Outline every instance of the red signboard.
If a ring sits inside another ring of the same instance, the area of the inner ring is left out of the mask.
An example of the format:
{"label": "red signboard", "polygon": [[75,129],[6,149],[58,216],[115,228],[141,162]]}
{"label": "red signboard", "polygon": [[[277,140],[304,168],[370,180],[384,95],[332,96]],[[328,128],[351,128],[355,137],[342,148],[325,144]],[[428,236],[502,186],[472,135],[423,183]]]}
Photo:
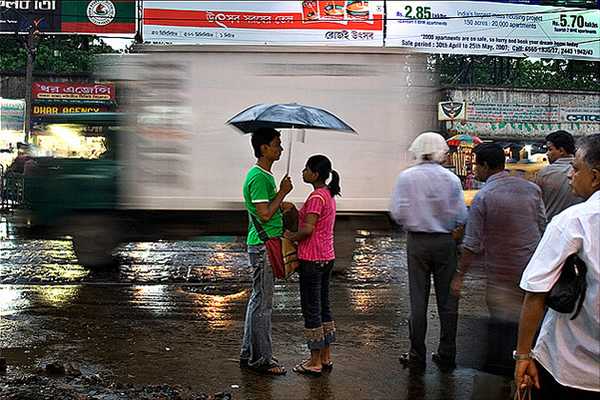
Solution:
{"label": "red signboard", "polygon": [[33,100],[36,102],[60,102],[99,103],[114,102],[114,85],[108,84],[89,84],[67,83],[49,83],[37,82],[33,84]]}

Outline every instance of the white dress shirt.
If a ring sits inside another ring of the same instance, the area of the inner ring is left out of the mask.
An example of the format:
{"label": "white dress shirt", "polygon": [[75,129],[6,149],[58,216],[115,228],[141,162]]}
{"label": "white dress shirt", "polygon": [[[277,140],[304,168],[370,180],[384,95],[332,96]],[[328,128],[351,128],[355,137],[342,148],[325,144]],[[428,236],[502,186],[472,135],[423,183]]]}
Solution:
{"label": "white dress shirt", "polygon": [[539,337],[534,349],[534,357],[562,385],[590,391],[600,392],[600,298],[599,294],[600,280],[600,191],[596,191],[587,201],[570,207],[554,217],[548,226],[535,252],[523,273],[519,287],[530,292],[548,292],[558,279],[565,260],[571,254],[576,253],[587,265],[586,283],[587,289],[584,302],[580,313],[574,320],[570,320],[571,315],[549,309],[544,319]]}

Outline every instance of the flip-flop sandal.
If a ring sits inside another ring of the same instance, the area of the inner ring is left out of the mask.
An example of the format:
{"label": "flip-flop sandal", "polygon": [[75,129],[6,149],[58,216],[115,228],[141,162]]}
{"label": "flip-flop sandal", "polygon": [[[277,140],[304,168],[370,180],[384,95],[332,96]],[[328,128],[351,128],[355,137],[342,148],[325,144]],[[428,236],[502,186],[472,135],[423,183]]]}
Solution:
{"label": "flip-flop sandal", "polygon": [[333,362],[331,362],[327,364],[322,364],[322,369],[325,370],[331,370],[333,367]]}
{"label": "flip-flop sandal", "polygon": [[[281,375],[285,375],[287,372],[283,366],[275,364],[276,365],[262,365],[258,367],[255,367],[249,366],[250,369],[254,371],[262,374]],[[277,370],[276,368],[281,368],[281,370]]]}
{"label": "flip-flop sandal", "polygon": [[303,364],[298,364],[292,369],[296,372],[302,374],[310,375],[315,376],[320,376],[322,375],[322,371],[310,370],[305,368]]}

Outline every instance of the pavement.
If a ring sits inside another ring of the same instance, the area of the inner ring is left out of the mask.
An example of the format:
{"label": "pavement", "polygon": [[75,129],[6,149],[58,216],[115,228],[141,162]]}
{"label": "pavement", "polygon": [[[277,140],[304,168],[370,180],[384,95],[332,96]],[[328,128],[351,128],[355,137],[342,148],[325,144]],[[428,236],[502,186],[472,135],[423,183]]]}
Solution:
{"label": "pavement", "polygon": [[[273,352],[288,370],[285,376],[265,376],[240,366],[237,360],[243,332],[245,310],[251,289],[251,275],[246,265],[244,248],[234,241],[132,243],[120,248],[118,270],[99,274],[89,273],[77,265],[68,241],[44,241],[5,237],[0,242],[0,354],[8,362],[7,379],[58,360],[78,366],[84,376],[94,376],[123,385],[182,385],[202,393],[230,392],[233,399],[482,399],[508,399],[513,389],[510,378],[482,372],[488,316],[485,300],[485,273],[481,267],[473,267],[467,275],[459,308],[456,369],[441,368],[429,359],[423,371],[410,370],[399,363],[399,356],[408,350],[408,282],[405,264],[405,238],[401,233],[356,239],[356,252],[353,262],[333,277],[331,293],[332,308],[337,328],[337,342],[332,345],[333,369],[319,377],[296,374],[291,368],[309,355],[304,341],[297,276],[277,282],[273,316]],[[432,292],[429,308],[428,351],[436,351],[439,320]],[[31,279],[33,273],[41,279]]]}

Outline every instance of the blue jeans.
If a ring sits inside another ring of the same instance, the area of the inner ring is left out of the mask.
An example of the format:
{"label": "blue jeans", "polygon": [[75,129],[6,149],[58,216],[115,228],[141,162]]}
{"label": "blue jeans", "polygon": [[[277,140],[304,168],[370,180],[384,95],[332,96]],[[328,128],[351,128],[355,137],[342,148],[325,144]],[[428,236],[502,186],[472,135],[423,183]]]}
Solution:
{"label": "blue jeans", "polygon": [[247,308],[243,341],[240,356],[240,360],[248,360],[248,365],[252,367],[258,367],[264,365],[268,365],[273,366],[278,364],[273,360],[272,349],[271,326],[271,319],[274,290],[274,277],[272,268],[265,245],[261,244],[248,246],[249,261],[253,271],[253,290]]}
{"label": "blue jeans", "polygon": [[315,262],[304,260],[300,260],[299,274],[300,282],[301,307],[305,322],[305,333],[309,350],[319,349],[323,349],[325,345],[335,341],[335,331],[330,304],[330,279],[334,264],[334,260],[319,262]]}

